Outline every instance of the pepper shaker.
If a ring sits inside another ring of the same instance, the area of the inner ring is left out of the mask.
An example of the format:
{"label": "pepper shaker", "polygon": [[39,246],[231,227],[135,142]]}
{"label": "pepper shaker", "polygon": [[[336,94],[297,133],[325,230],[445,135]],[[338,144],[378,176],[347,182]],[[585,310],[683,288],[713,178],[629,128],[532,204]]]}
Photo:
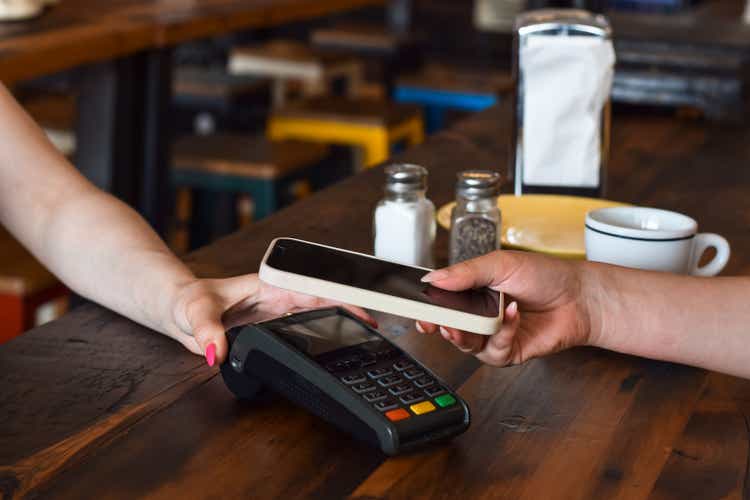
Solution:
{"label": "pepper shaker", "polygon": [[451,215],[450,252],[450,263],[453,264],[474,258],[491,252],[500,248],[501,236],[501,213],[496,201],[500,191],[501,177],[497,172],[481,170],[459,172],[456,193],[456,203]]}
{"label": "pepper shaker", "polygon": [[426,197],[427,171],[424,167],[410,164],[394,164],[385,168],[386,177],[385,196],[378,204],[374,212],[375,256],[401,264],[421,266],[429,268],[433,266],[433,246],[436,229],[434,204]]}

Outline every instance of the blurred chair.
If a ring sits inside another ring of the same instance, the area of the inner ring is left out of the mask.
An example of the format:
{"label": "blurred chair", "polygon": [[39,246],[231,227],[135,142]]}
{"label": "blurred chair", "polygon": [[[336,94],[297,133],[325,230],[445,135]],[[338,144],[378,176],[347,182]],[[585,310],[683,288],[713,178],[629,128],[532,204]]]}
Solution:
{"label": "blurred chair", "polygon": [[432,133],[442,129],[446,123],[446,112],[452,110],[467,112],[481,111],[498,103],[502,95],[510,95],[514,88],[512,78],[509,73],[470,70],[449,65],[429,64],[419,72],[399,78],[394,91],[394,98],[397,102],[418,104],[425,107],[425,121],[427,132]]}
{"label": "blurred chair", "polygon": [[404,142],[409,145],[416,145],[424,140],[424,128],[420,109],[415,106],[392,103],[386,101],[365,99],[346,99],[326,97],[319,97],[297,102],[273,111],[269,119],[267,134],[272,140],[287,140],[292,139],[330,144],[356,146],[364,152],[364,158],[360,163],[369,168],[389,158],[391,146]]}
{"label": "blurred chair", "polygon": [[177,68],[173,84],[177,132],[184,133],[208,134],[218,132],[248,132],[262,130],[270,107],[271,80],[229,74],[224,66],[194,66],[184,65]]}
{"label": "blurred chair", "polygon": [[[400,74],[418,69],[422,63],[421,52],[413,37],[390,32],[384,25],[357,23],[348,23],[314,30],[311,36],[311,43],[316,49],[330,53],[356,56],[365,63],[365,81],[359,94],[363,96],[383,98],[392,95],[395,81]],[[377,88],[383,86],[382,90]]]}
{"label": "blurred chair", "polygon": [[177,228],[171,241],[175,251],[182,252],[190,248],[188,228],[199,224],[211,225],[211,214],[204,213],[193,214],[191,189],[197,189],[237,194],[237,219],[241,226],[269,215],[284,205],[302,197],[311,191],[312,169],[324,159],[328,151],[326,145],[285,141],[270,141],[261,136],[230,134],[217,134],[206,136],[186,136],[176,142],[173,148],[172,180],[177,189]]}
{"label": "blurred chair", "polygon": [[63,299],[68,296],[68,290],[41,264],[8,233],[4,229],[0,229],[0,322],[2,326],[0,330],[0,343],[10,340],[36,325],[36,318],[40,307],[51,302]]}
{"label": "blurred chair", "polygon": [[299,42],[278,40],[251,47],[238,47],[232,50],[229,56],[228,66],[230,74],[270,78],[273,82],[272,101],[275,108],[282,106],[286,101],[290,88],[289,83],[296,83],[302,96],[307,97],[325,94],[339,81],[345,81],[347,95],[356,96],[362,79],[363,69],[361,63],[355,58],[316,51]]}

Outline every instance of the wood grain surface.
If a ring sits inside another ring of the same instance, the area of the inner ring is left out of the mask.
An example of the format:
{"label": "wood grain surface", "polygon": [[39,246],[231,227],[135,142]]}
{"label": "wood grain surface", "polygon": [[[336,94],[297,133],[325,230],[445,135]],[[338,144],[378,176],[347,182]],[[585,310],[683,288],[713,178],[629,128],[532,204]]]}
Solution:
{"label": "wood grain surface", "polygon": [[[213,370],[174,342],[91,304],[0,347],[0,489],[4,497],[106,498],[345,498],[747,498],[750,382],[678,365],[651,361],[583,347],[508,369],[489,368],[449,347],[441,338],[416,335],[411,321],[380,315],[382,331],[458,389],[473,410],[470,430],[447,445],[389,459],[277,397],[251,403],[236,402]],[[725,274],[750,272],[750,168],[750,131],[657,115],[619,113],[613,119],[610,198],[682,211],[698,219],[702,230],[722,233],[734,249]],[[215,277],[255,271],[268,242],[275,236],[299,237],[361,251],[371,251],[371,211],[382,194],[383,170],[375,167],[300,202],[187,257],[198,274]],[[398,158],[430,168],[429,195],[438,206],[452,199],[456,171],[478,167],[506,170],[509,110],[499,106],[439,134]],[[440,262],[447,258],[447,233],[440,230],[436,247]]]}
{"label": "wood grain surface", "polygon": [[0,23],[0,80],[7,85],[17,81],[123,56],[147,49],[164,47],[190,40],[224,34],[245,29],[269,27],[313,18],[359,7],[384,4],[385,0],[156,0],[65,0],[47,10],[38,18],[24,22]]}

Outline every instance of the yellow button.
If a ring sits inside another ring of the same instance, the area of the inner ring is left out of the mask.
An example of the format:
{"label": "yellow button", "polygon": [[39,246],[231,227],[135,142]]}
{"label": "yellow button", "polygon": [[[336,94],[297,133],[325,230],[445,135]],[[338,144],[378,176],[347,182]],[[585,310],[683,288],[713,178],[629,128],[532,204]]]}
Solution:
{"label": "yellow button", "polygon": [[417,415],[418,415],[430,412],[437,408],[429,401],[425,401],[417,404],[411,405],[410,409]]}

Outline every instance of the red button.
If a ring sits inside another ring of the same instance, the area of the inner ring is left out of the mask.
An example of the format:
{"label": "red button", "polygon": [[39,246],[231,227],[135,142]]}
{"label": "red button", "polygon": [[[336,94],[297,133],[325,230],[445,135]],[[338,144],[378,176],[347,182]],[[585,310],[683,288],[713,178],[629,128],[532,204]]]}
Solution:
{"label": "red button", "polygon": [[396,421],[402,420],[410,417],[410,415],[404,408],[400,408],[389,411],[385,413],[386,417],[395,422]]}

